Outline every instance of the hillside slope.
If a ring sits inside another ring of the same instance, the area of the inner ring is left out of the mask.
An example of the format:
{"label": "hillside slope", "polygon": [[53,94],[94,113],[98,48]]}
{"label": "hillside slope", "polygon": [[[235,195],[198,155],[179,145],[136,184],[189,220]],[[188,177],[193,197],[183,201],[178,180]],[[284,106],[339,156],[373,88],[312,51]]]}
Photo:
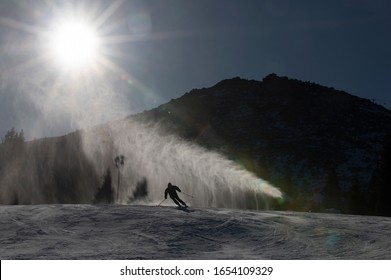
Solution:
{"label": "hillside slope", "polygon": [[[349,212],[357,212],[357,205],[366,206],[375,202],[366,201],[370,195],[379,192],[373,185],[374,174],[380,169],[384,159],[386,138],[391,135],[391,111],[368,100],[328,87],[270,74],[261,81],[248,80],[237,78],[222,81],[212,87],[192,90],[181,97],[135,117],[140,120],[158,122],[165,125],[172,133],[211,149],[220,152],[252,172],[281,188],[292,200],[290,207],[297,210],[307,210],[317,208],[337,208]],[[360,201],[352,201],[352,192],[359,192]],[[332,196],[339,197],[338,201],[333,201]]]}

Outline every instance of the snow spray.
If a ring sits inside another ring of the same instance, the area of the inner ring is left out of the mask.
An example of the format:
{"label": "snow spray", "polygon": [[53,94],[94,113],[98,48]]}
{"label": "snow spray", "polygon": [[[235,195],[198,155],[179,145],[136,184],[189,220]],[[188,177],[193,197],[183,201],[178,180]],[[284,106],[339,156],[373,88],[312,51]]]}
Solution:
{"label": "snow spray", "polygon": [[147,180],[148,194],[144,199],[144,203],[159,203],[164,196],[164,191],[169,181],[176,185],[189,195],[194,197],[189,202],[192,206],[201,207],[216,207],[266,209],[266,197],[280,198],[282,194],[279,190],[266,181],[243,169],[217,152],[210,151],[193,143],[188,142],[176,136],[168,134],[157,124],[148,124],[128,119],[96,127],[82,132],[83,144],[86,154],[95,165],[99,174],[103,174],[106,169],[112,165],[112,161],[116,155],[120,154],[125,157],[124,164],[121,170],[121,182],[119,203],[126,203],[131,199],[138,182],[143,179]]}

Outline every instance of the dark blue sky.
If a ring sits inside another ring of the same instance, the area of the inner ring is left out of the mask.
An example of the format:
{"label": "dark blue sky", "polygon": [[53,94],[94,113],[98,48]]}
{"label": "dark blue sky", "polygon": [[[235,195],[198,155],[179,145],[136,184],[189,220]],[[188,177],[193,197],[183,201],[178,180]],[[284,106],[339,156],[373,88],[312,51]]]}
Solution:
{"label": "dark blue sky", "polygon": [[[354,95],[374,100],[390,109],[391,45],[391,0],[331,0],[327,1],[295,0],[160,0],[119,2],[119,8],[112,13],[101,27],[114,26],[104,34],[111,39],[110,44],[106,46],[106,56],[118,69],[107,74],[115,91],[125,95],[121,100],[126,100],[128,110],[121,107],[121,114],[129,114],[158,106],[195,88],[209,87],[223,79],[239,76],[243,78],[260,80],[269,73],[317,83],[346,91]],[[0,6],[0,68],[2,81],[0,91],[0,135],[13,126],[26,130],[29,137],[40,137],[65,133],[84,124],[74,125],[74,112],[59,116],[48,110],[43,114],[42,108],[33,103],[41,97],[40,105],[47,99],[38,93],[48,81],[37,84],[36,96],[25,99],[26,85],[21,88],[18,81],[27,79],[28,71],[36,72],[35,68],[21,71],[10,79],[9,68],[23,60],[27,61],[41,51],[30,43],[37,35],[23,27],[9,23],[9,19],[32,26],[45,27],[48,21],[58,13],[64,2],[69,9],[71,1],[38,1],[1,1]],[[102,15],[114,1],[100,1],[95,13]],[[79,10],[92,7],[75,4]],[[20,50],[13,52],[13,46],[19,46]],[[58,102],[68,103],[57,98]],[[108,115],[103,121],[110,119]],[[84,102],[89,102],[87,96]]]}

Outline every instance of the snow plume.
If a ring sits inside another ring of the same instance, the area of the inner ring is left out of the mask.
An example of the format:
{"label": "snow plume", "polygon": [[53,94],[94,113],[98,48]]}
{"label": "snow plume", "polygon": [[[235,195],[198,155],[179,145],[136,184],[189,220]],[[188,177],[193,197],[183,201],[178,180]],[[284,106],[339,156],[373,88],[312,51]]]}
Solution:
{"label": "snow plume", "polygon": [[[120,172],[120,186],[119,193],[114,194],[121,204],[133,201],[137,186],[140,186],[140,182],[145,182],[147,190],[147,195],[142,201],[146,203],[158,203],[164,199],[164,191],[167,186],[168,182],[178,186],[182,191],[180,197],[192,206],[207,207],[250,208],[256,209],[267,208],[266,197],[278,198],[282,195],[280,191],[267,182],[242,169],[233,162],[219,154],[183,140],[175,136],[167,134],[158,124],[145,124],[128,119],[103,126],[96,127],[82,133],[85,153],[96,166],[98,174],[103,174],[107,168],[111,168],[113,176],[113,188],[117,191],[118,184],[117,178],[118,172],[114,164],[114,158],[119,155],[123,155],[125,159],[123,166],[119,168]],[[168,199],[167,203],[174,204]]]}

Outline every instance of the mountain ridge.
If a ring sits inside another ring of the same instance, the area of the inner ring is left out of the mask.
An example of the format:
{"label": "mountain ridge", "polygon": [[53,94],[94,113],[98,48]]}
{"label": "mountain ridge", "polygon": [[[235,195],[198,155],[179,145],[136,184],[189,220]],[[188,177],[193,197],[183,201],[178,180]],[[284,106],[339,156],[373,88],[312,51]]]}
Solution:
{"label": "mountain ridge", "polygon": [[[352,190],[352,182],[359,181],[362,189],[368,192],[374,171],[379,167],[384,149],[384,140],[391,131],[391,111],[366,99],[354,96],[346,92],[312,83],[270,74],[261,81],[241,79],[237,77],[224,80],[209,88],[195,89],[152,110],[140,114],[135,118],[150,121],[158,121],[165,124],[170,131],[188,140],[193,141],[209,149],[214,149],[239,162],[247,169],[279,186],[288,192],[309,191],[321,193],[331,179],[337,182],[343,194]],[[297,188],[294,191],[287,188]],[[286,186],[295,184],[300,186]]]}
{"label": "mountain ridge", "polygon": [[[91,201],[105,171],[117,172],[112,160],[121,150],[131,148],[128,152],[126,179],[128,196],[135,192],[133,188],[141,182],[152,181],[145,175],[151,171],[143,169],[133,163],[137,157],[141,164],[146,164],[147,154],[134,156],[142,151],[156,153],[152,144],[146,151],[143,142],[153,135],[162,141],[171,140],[158,135],[173,135],[184,141],[181,147],[186,147],[186,143],[193,143],[217,154],[221,154],[242,168],[272,183],[285,193],[283,199],[269,203],[270,208],[280,210],[321,211],[331,208],[347,213],[364,214],[391,215],[387,200],[390,190],[384,182],[389,170],[390,146],[386,140],[391,133],[391,111],[368,100],[329,87],[270,74],[261,81],[249,80],[238,78],[226,79],[208,88],[194,89],[177,98],[150,110],[86,130],[76,132],[60,137],[29,142],[25,149],[10,161],[1,157],[0,173],[2,181],[0,189],[0,203],[87,203]],[[163,177],[165,168],[170,168],[170,175],[185,184],[190,183],[168,164],[166,159],[158,159],[159,164],[167,165],[163,169],[152,162],[148,168],[160,168]],[[197,167],[193,163],[188,164],[183,156],[166,154],[173,160],[180,159],[181,168],[188,168],[190,178]],[[34,199],[22,194],[27,187],[29,194],[39,194]],[[131,123],[147,124],[133,129]],[[153,127],[157,132],[151,133],[145,130]],[[161,184],[161,178],[155,178],[155,184]],[[377,205],[383,205],[380,211]],[[202,151],[195,149],[195,153]]]}

